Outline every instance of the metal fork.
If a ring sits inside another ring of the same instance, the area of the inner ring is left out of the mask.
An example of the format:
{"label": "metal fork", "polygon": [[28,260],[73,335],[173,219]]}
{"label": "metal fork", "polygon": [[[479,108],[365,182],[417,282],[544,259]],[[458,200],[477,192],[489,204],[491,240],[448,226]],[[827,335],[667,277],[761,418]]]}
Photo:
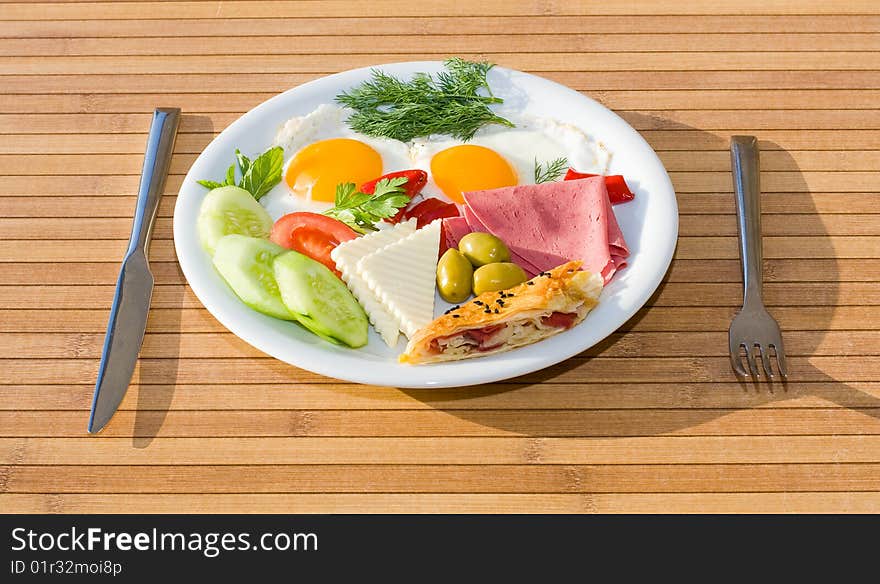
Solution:
{"label": "metal fork", "polygon": [[[775,376],[771,364],[771,348],[776,357],[778,374],[786,379],[788,373],[780,328],[777,322],[767,311],[762,301],[762,253],[759,166],[759,155],[757,140],[754,136],[732,136],[731,141],[731,161],[738,222],[738,230],[744,287],[743,306],[732,322],[729,331],[729,349],[731,366],[739,376],[770,379]],[[743,348],[748,368],[748,372],[743,365]],[[757,364],[759,360],[763,364],[763,374]]]}

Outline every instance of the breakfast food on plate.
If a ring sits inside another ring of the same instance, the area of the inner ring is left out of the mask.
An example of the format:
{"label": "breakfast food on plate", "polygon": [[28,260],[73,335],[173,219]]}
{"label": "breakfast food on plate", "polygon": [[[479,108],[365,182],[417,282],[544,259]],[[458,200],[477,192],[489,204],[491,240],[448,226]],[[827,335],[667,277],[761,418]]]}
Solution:
{"label": "breakfast food on plate", "polygon": [[248,306],[261,313],[285,320],[295,320],[295,317],[283,302],[274,275],[273,265],[275,258],[285,252],[285,249],[265,239],[235,234],[229,234],[218,240],[213,260],[213,265],[239,298]]}
{"label": "breakfast food on plate", "polygon": [[[615,272],[623,267],[629,252],[611,206],[634,198],[621,175],[605,176],[611,157],[605,146],[573,124],[495,107],[505,101],[491,92],[489,64],[450,59],[435,77],[422,72],[405,81],[375,69],[368,80],[282,125],[271,148],[252,159],[237,150],[222,179],[197,181],[210,190],[202,202],[197,226],[202,246],[231,290],[248,306],[265,315],[298,323],[323,339],[356,348],[367,344],[369,323],[389,347],[394,348],[402,331],[410,340],[402,362],[423,363],[487,355],[526,345],[574,326],[583,319]],[[476,294],[477,298],[434,320],[436,294],[441,298],[437,313]]]}
{"label": "breakfast food on plate", "polygon": [[471,262],[457,249],[447,249],[439,259],[437,269],[437,289],[442,299],[451,303],[458,303],[467,299],[472,294],[474,268]]}
{"label": "breakfast food on plate", "polygon": [[223,186],[210,191],[202,202],[199,213],[197,227],[201,243],[208,253],[213,253],[219,239],[228,234],[237,234],[255,237],[268,237],[272,226],[272,218],[247,190],[234,186]]}
{"label": "breakfast food on plate", "polygon": [[331,250],[341,243],[356,239],[358,234],[350,227],[340,221],[324,215],[308,212],[295,212],[283,216],[273,225],[270,235],[271,240],[282,247],[300,252],[324,264],[338,276],[339,272],[331,256]]}
{"label": "breakfast food on plate", "polygon": [[[603,177],[610,201],[612,205],[618,204],[633,200],[635,196],[629,188],[622,175],[608,175]],[[575,180],[594,177],[602,175],[590,173],[582,173],[569,168],[566,173],[563,180]]]}
{"label": "breakfast food on plate", "polygon": [[414,335],[399,359],[402,363],[419,364],[463,359],[499,353],[536,342],[568,329],[578,324],[597,303],[603,287],[600,275],[578,270],[581,262],[568,262],[512,288],[499,292],[486,292],[468,303],[451,309]]}
{"label": "breakfast food on plate", "polygon": [[509,288],[524,282],[528,279],[523,269],[515,263],[507,262],[493,262],[480,267],[473,273],[473,291],[475,295],[480,295],[486,292],[495,292]]}
{"label": "breakfast food on plate", "polygon": [[345,285],[324,265],[293,250],[277,256],[273,261],[274,273],[283,302],[291,312],[295,314],[297,321],[313,333],[331,342],[357,348],[368,343],[368,320],[362,308]]}
{"label": "breakfast food on plate", "polygon": [[399,325],[397,319],[388,312],[373,292],[358,270],[358,262],[364,257],[412,234],[415,230],[415,219],[396,224],[393,228],[378,231],[338,245],[332,250],[331,255],[345,282],[363,307],[374,327],[386,344],[391,348],[397,344],[399,333]]}
{"label": "breakfast food on plate", "polygon": [[506,241],[512,260],[532,275],[542,272],[567,261],[577,259],[582,260],[586,269],[601,274],[606,285],[617,269],[623,268],[629,252],[611,206],[603,176],[584,179],[513,187],[466,193],[465,200],[464,224],[458,219],[446,220],[446,235],[449,245],[465,229],[490,233]]}
{"label": "breakfast food on plate", "polygon": [[465,235],[458,242],[459,251],[476,267],[480,267],[493,262],[507,262],[511,259],[509,250],[503,241],[497,237],[488,233],[482,232],[473,232]]}
{"label": "breakfast food on plate", "polygon": [[433,320],[437,258],[440,236],[440,220],[431,224],[394,243],[386,246],[362,258],[357,265],[358,272],[384,307],[397,321],[399,328],[410,339],[415,332]]}

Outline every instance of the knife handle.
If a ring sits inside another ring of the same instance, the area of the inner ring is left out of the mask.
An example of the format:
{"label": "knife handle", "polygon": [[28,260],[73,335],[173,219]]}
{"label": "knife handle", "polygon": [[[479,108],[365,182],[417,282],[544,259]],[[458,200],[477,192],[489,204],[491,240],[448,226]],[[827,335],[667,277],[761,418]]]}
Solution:
{"label": "knife handle", "polygon": [[179,122],[180,108],[157,108],[154,112],[149,132],[142,173],[139,188],[133,225],[126,257],[141,252],[146,258],[148,244],[157,213],[159,201],[163,191],[166,177],[169,169]]}

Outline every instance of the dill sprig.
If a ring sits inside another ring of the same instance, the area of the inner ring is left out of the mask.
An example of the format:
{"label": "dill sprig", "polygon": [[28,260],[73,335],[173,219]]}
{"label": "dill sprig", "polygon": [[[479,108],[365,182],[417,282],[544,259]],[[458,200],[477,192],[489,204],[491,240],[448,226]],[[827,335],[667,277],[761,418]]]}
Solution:
{"label": "dill sprig", "polygon": [[457,58],[444,61],[445,71],[438,73],[435,79],[427,73],[417,73],[407,82],[373,68],[371,79],[348,91],[336,96],[337,102],[354,110],[348,121],[349,126],[356,131],[367,135],[391,138],[406,142],[414,138],[434,134],[445,134],[467,141],[484,125],[497,124],[513,127],[514,123],[495,114],[488,105],[504,102],[493,95],[487,81],[487,74],[494,65],[487,62],[472,62]]}
{"label": "dill sprig", "polygon": [[541,183],[555,181],[565,173],[568,167],[568,162],[566,158],[562,157],[543,164],[539,163],[535,158],[534,165],[534,179],[536,184]]}

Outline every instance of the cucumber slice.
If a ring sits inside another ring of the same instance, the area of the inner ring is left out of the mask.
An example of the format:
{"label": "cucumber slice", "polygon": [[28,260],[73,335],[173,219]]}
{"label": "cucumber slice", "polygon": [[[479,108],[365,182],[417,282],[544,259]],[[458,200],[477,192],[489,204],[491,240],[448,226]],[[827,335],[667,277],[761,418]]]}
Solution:
{"label": "cucumber slice", "polygon": [[197,225],[199,235],[202,246],[210,254],[214,254],[218,240],[227,234],[238,234],[253,237],[268,238],[273,224],[272,219],[263,207],[253,197],[248,191],[234,186],[227,186],[211,190],[201,204]]}
{"label": "cucumber slice", "polygon": [[368,340],[368,319],[363,309],[342,281],[338,278],[324,265],[293,250],[276,257],[274,264],[275,276],[283,301],[289,310],[297,315],[297,319],[302,325],[321,337],[331,342],[340,343],[355,348],[365,345]]}
{"label": "cucumber slice", "polygon": [[287,250],[267,240],[230,233],[217,241],[213,264],[239,298],[248,306],[264,314],[286,320],[295,320],[296,316],[288,310],[282,300],[274,274],[273,265],[274,259]]}

